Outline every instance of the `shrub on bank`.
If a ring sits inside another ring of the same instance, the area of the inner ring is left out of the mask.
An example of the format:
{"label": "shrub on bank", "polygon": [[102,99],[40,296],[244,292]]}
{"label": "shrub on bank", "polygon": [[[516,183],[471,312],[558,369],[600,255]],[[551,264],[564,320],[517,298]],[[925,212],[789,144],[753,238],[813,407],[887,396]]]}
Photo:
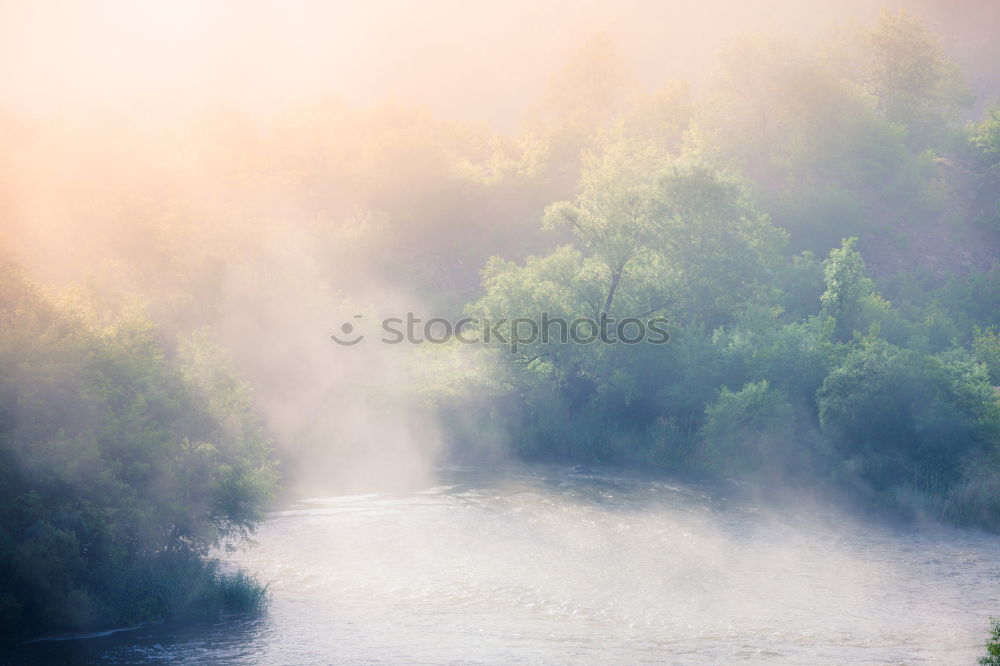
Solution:
{"label": "shrub on bank", "polygon": [[187,341],[171,363],[150,322],[129,315],[110,322],[98,321],[79,306],[58,303],[35,290],[12,265],[0,265],[0,460],[0,631],[6,640],[44,633],[92,629],[166,618],[214,617],[221,613],[260,611],[266,590],[244,574],[223,573],[209,556],[212,547],[239,544],[258,524],[276,479],[271,449],[253,415],[244,386],[229,373],[224,357],[202,336]]}

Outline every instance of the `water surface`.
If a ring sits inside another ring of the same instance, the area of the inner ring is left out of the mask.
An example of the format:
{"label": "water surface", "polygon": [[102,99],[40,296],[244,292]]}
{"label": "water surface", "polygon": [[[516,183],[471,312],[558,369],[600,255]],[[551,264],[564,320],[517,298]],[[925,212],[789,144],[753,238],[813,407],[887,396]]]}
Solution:
{"label": "water surface", "polygon": [[644,664],[974,664],[987,634],[987,616],[1000,613],[1000,536],[952,528],[895,526],[850,518],[834,510],[796,503],[779,508],[746,501],[730,486],[702,486],[613,471],[577,474],[566,468],[521,467],[497,474],[454,468],[441,472],[439,485],[412,493],[317,497],[296,502],[272,514],[257,536],[258,547],[232,557],[271,585],[272,605],[266,617],[190,627],[158,625],[99,638],[29,646],[18,655],[29,663],[162,664]]}

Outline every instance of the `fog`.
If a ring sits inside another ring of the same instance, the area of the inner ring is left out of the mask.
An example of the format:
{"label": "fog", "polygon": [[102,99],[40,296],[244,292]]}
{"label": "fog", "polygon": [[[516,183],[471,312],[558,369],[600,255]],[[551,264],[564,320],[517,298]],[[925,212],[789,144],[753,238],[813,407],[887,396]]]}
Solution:
{"label": "fog", "polygon": [[0,74],[5,82],[0,98],[5,108],[28,114],[50,114],[79,109],[115,110],[143,120],[199,111],[207,104],[227,103],[253,114],[270,114],[319,95],[334,95],[353,105],[367,105],[387,99],[427,106],[437,117],[487,123],[507,131],[516,128],[526,109],[542,96],[551,75],[594,33],[605,33],[613,39],[643,85],[655,87],[676,78],[697,81],[711,67],[720,47],[740,33],[780,32],[808,38],[846,20],[871,21],[883,8],[905,8],[928,23],[963,64],[981,63],[972,71],[979,85],[995,87],[997,74],[987,64],[997,56],[994,32],[1000,20],[1000,10],[989,0],[884,2],[872,0],[807,4],[788,0],[692,2],[493,2],[471,3],[447,1],[428,3],[386,0],[370,3],[241,3],[239,10],[225,2],[130,3],[125,1],[4,3]]}
{"label": "fog", "polygon": [[[168,661],[300,663],[493,663],[966,662],[977,654],[996,598],[997,540],[1000,500],[998,161],[1000,157],[1000,3],[990,0],[457,2],[20,2],[0,0],[0,517],[0,625],[0,639],[135,627],[137,633],[87,645],[30,647],[26,663]],[[571,320],[611,316],[670,324],[670,344],[524,345],[384,342],[385,319],[471,317],[470,332],[542,312]],[[226,621],[187,629],[141,623],[191,617]]]}
{"label": "fog", "polygon": [[[427,288],[468,293],[480,261],[497,248],[457,248],[471,256],[460,265],[425,255],[417,263],[421,284],[414,288],[414,265],[392,268],[399,255],[376,256],[386,235],[414,238],[427,247],[448,238],[453,224],[481,224],[474,209],[444,211],[455,187],[471,179],[457,170],[490,170],[498,150],[505,159],[524,159],[516,133],[538,121],[553,93],[552,80],[595,35],[616,51],[632,95],[680,80],[697,90],[711,78],[720,48],[740,34],[773,33],[809,40],[843,23],[872,20],[885,3],[714,2],[546,3],[381,2],[371,3],[224,3],[3,3],[0,46],[0,102],[7,145],[2,159],[3,233],[29,271],[44,282],[64,285],[85,280],[97,299],[139,291],[158,323],[179,333],[194,325],[212,325],[254,387],[256,399],[280,447],[311,447],[338,431],[341,452],[371,451],[373,469],[423,469],[395,448],[436,431],[416,406],[399,359],[414,350],[339,350],[322,334],[366,307],[394,313],[426,309]],[[908,3],[907,8],[939,30],[957,59],[991,63],[997,5],[967,2],[959,13],[931,3]],[[544,199],[518,192],[484,215],[494,219],[510,213],[527,224],[539,215]],[[429,461],[443,448],[436,441],[412,445]],[[342,461],[329,467],[331,478],[357,478]],[[991,85],[992,67],[972,69],[979,85]],[[526,231],[508,230],[516,256]],[[403,231],[418,218],[432,219],[429,228]],[[399,415],[368,412],[376,402]],[[453,139],[427,138],[427,132],[455,134]]]}
{"label": "fog", "polygon": [[443,471],[440,484],[417,492],[312,497],[283,507],[261,531],[258,546],[235,557],[270,583],[274,599],[266,620],[187,628],[152,626],[71,647],[63,643],[44,645],[37,653],[50,659],[133,663],[154,657],[170,664],[210,658],[216,663],[368,664],[373,653],[396,663],[732,663],[969,663],[981,643],[972,618],[991,607],[990,572],[999,562],[989,536],[950,529],[910,533],[890,525],[866,522],[826,506],[803,503],[779,509],[746,502],[737,487],[699,486],[605,470],[581,477],[556,467],[504,467],[487,474],[453,467]]}
{"label": "fog", "polygon": [[[269,530],[270,544],[246,555],[246,561],[266,572],[285,599],[273,609],[280,639],[260,640],[258,632],[248,632],[247,640],[260,642],[268,659],[280,661],[301,645],[310,645],[296,659],[362,664],[373,651],[400,662],[463,660],[474,663],[529,660],[535,663],[852,663],[860,652],[872,663],[916,662],[959,663],[974,652],[977,636],[966,633],[964,613],[989,604],[976,588],[995,558],[987,543],[943,532],[903,536],[888,526],[867,524],[835,510],[803,504],[779,510],[743,503],[738,490],[664,483],[605,471],[581,479],[557,469],[511,469],[494,476],[449,469],[442,485],[413,496],[359,496],[318,498],[289,507]],[[312,634],[317,624],[337,625],[340,618],[352,618],[335,639],[315,639]],[[932,595],[934,604],[911,606],[916,588]],[[937,570],[951,571],[952,586],[933,583]],[[287,547],[308,535],[312,546],[304,551]]]}

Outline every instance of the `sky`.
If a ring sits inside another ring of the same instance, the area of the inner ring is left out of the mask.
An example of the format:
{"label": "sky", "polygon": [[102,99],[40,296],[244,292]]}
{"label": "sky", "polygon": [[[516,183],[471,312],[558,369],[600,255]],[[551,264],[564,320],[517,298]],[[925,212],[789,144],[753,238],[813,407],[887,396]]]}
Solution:
{"label": "sky", "polygon": [[697,79],[729,38],[747,32],[782,32],[807,38],[826,26],[853,17],[867,22],[885,6],[906,7],[939,33],[957,61],[979,62],[982,70],[969,72],[974,84],[997,87],[999,74],[983,64],[1000,60],[1000,48],[993,37],[1000,32],[1000,3],[995,0],[913,0],[828,2],[704,0],[598,2],[594,0],[543,2],[521,0],[468,2],[455,0],[343,2],[190,1],[158,2],[117,0],[0,2],[0,107],[17,114],[45,115],[111,107],[144,117],[183,113],[214,104],[234,106],[251,113],[275,113],[315,96],[334,96],[359,106],[390,100],[427,106],[438,117],[487,123],[499,129],[512,129],[528,107],[541,96],[550,77],[571,54],[597,32],[609,33],[641,82],[652,87],[676,78]]}

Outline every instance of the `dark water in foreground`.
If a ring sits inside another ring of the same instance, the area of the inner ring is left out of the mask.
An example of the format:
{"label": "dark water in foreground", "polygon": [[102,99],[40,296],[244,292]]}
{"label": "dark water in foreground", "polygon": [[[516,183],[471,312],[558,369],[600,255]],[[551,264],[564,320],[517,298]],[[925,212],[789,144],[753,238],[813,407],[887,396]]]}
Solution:
{"label": "dark water in foreground", "polygon": [[152,625],[103,637],[24,646],[13,663],[174,664],[730,664],[974,664],[987,634],[987,615],[1000,613],[1000,536],[948,528],[893,527],[854,520],[830,510],[803,507],[774,509],[727,497],[731,488],[686,485],[617,472],[579,475],[562,468],[518,468],[498,476],[457,469],[442,471],[439,486],[410,494],[325,497],[300,501],[274,513],[257,537],[258,547],[233,557],[271,586],[272,605],[267,617],[191,627]]}

